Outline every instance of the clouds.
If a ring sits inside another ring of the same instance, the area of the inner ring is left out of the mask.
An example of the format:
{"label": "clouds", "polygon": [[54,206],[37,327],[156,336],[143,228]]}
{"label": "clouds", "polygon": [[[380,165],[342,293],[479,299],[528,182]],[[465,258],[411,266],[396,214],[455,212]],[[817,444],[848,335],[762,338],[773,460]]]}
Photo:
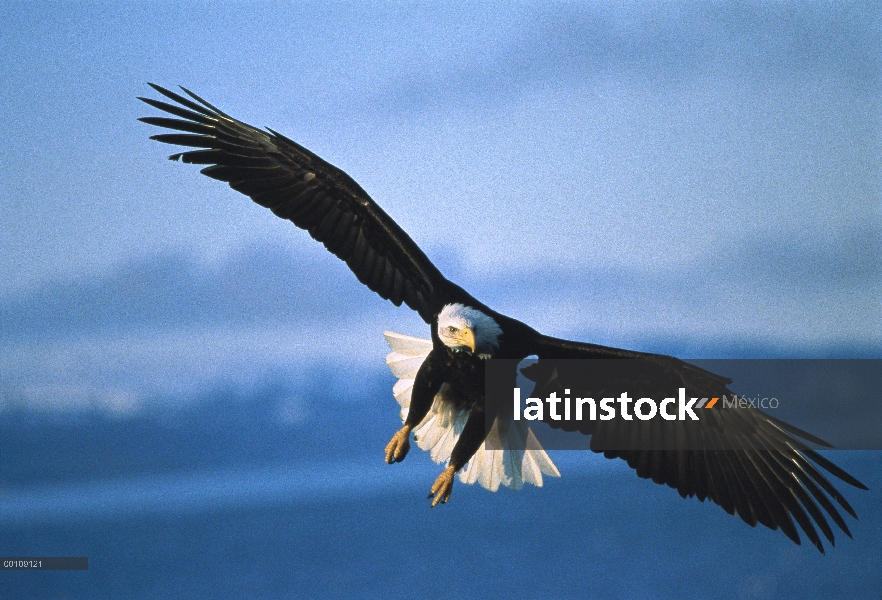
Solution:
{"label": "clouds", "polygon": [[94,277],[60,278],[28,293],[23,293],[0,304],[0,330],[6,339],[39,339],[125,332],[162,331],[235,325],[245,327],[268,322],[299,325],[325,325],[357,316],[363,318],[365,312],[383,304],[380,299],[372,303],[370,294],[362,294],[360,286],[340,261],[316,252],[297,254],[273,244],[242,247],[234,254],[214,264],[202,262],[181,252],[143,257]]}
{"label": "clouds", "polygon": [[868,7],[851,7],[847,10],[804,4],[682,4],[633,3],[626,5],[572,5],[520,6],[502,27],[498,15],[490,15],[480,23],[453,60],[433,65],[419,60],[388,86],[390,95],[397,95],[398,108],[440,108],[461,102],[498,103],[538,87],[580,87],[584,84],[618,79],[659,86],[680,85],[689,80],[713,78],[736,80],[845,78],[855,87],[867,90],[877,87],[881,70],[872,49],[879,36],[869,25],[876,13]]}
{"label": "clouds", "polygon": [[[470,267],[466,249],[453,246],[426,249],[446,275],[492,304],[516,313],[538,314],[541,325],[571,335],[586,323],[568,313],[559,318],[540,313],[550,300],[571,306],[572,312],[591,322],[612,310],[622,310],[634,317],[604,330],[604,335],[637,336],[656,320],[639,315],[651,307],[703,319],[725,312],[727,324],[705,336],[725,338],[733,323],[741,323],[740,334],[760,339],[781,340],[796,333],[759,324],[776,313],[767,304],[785,305],[804,321],[803,331],[822,341],[824,315],[838,305],[838,335],[867,343],[873,339],[869,307],[880,298],[882,274],[876,258],[882,239],[875,228],[863,225],[823,239],[797,234],[786,237],[750,234],[715,237],[710,251],[666,270],[632,267],[623,269],[563,263],[529,263],[517,268],[485,273]],[[143,334],[225,328],[334,328],[345,322],[368,323],[408,320],[421,327],[408,309],[396,309],[362,286],[344,264],[317,246],[308,252],[293,252],[278,243],[248,245],[212,264],[178,252],[141,258],[95,277],[62,278],[0,302],[0,335],[6,342],[61,339],[98,335]],[[683,335],[695,329],[672,326],[657,333]],[[811,305],[824,297],[829,307],[818,310]],[[848,310],[864,314],[849,325]]]}
{"label": "clouds", "polygon": [[[137,260],[100,276],[56,281],[0,302],[0,400],[46,410],[104,410],[123,417],[155,402],[186,402],[220,383],[249,386],[272,374],[302,367],[341,364],[382,372],[386,349],[381,334],[386,329],[425,337],[425,325],[410,309],[396,308],[362,286],[341,262],[317,248],[315,253],[294,253],[276,244],[248,246],[216,263],[205,263],[178,253]],[[446,275],[486,303],[549,334],[603,344],[693,357],[830,356],[875,356],[882,333],[877,317],[882,295],[876,249],[880,242],[874,228],[864,227],[823,244],[806,237],[787,238],[748,236],[718,239],[713,251],[672,270],[589,268],[563,263],[535,263],[485,274],[470,268],[458,248],[427,248]]]}

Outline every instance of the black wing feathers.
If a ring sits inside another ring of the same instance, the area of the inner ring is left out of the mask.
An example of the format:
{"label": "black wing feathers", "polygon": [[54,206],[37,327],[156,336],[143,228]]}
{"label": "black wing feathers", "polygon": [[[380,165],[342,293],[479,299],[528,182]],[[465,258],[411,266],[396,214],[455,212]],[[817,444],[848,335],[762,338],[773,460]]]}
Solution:
{"label": "black wing feathers", "polygon": [[[622,458],[641,477],[677,489],[681,496],[712,500],[731,514],[736,514],[753,527],[759,522],[772,529],[781,529],[793,542],[800,543],[798,527],[821,552],[825,551],[818,531],[833,545],[834,537],[827,515],[848,537],[852,536],[834,501],[856,519],[855,512],[842,495],[809,459],[837,478],[858,488],[867,489],[862,483],[810,448],[803,440],[829,447],[825,441],[753,409],[701,410],[699,427],[685,427],[683,421],[650,420],[625,422],[621,420],[569,422],[548,420],[549,425],[591,434],[591,448],[609,458]],[[575,388],[596,398],[617,396],[626,389],[633,397],[662,397],[678,387],[686,387],[690,396],[717,397],[733,395],[726,387],[732,381],[673,358],[542,337],[537,343],[538,362],[521,371],[538,384],[533,394],[543,398],[556,391],[561,398],[565,388]],[[609,358],[641,360],[602,361],[588,376],[591,387],[585,390],[583,375],[576,376],[543,358]]]}
{"label": "black wing feathers", "polygon": [[447,281],[406,233],[346,174],[288,138],[272,130],[267,133],[230,117],[198,96],[181,87],[190,99],[156,85],[149,84],[158,92],[177,104],[141,97],[148,105],[180,118],[148,117],[139,119],[145,123],[184,133],[169,133],[151,136],[157,141],[196,149],[172,155],[171,159],[206,166],[201,172],[207,176],[224,182],[274,213],[302,228],[348,265],[362,283],[396,305],[404,304],[417,311],[427,323],[447,302],[462,301],[461,290]]}

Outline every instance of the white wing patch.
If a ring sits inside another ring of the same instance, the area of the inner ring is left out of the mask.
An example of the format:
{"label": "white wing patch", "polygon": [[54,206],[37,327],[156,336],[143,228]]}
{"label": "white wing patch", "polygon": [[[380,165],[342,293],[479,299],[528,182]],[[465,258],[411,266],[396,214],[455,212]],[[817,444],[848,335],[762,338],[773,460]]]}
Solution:
{"label": "white wing patch", "polygon": [[[557,477],[561,474],[541,446],[530,428],[521,421],[513,422],[503,429],[497,419],[486,441],[459,473],[459,479],[466,484],[478,483],[487,490],[496,491],[500,484],[518,490],[526,483],[543,486],[543,474]],[[429,452],[433,462],[440,463],[448,461],[454,446],[467,421],[467,413],[463,411],[455,412],[453,404],[445,400],[446,383],[436,395],[431,410],[414,430],[414,440],[421,449]],[[413,385],[417,372],[432,348],[431,340],[385,331],[384,336],[392,351],[386,358],[387,364],[398,381],[393,388],[393,393],[401,408],[402,422],[407,418]]]}

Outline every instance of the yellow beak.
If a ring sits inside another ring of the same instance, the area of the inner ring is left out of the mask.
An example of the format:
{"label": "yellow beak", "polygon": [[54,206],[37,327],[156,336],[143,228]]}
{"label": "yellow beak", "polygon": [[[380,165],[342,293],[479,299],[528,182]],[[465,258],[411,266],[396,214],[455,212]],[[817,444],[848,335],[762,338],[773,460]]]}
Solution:
{"label": "yellow beak", "polygon": [[475,336],[471,328],[465,328],[460,331],[459,341],[462,345],[468,347],[473,354],[475,352],[476,348]]}

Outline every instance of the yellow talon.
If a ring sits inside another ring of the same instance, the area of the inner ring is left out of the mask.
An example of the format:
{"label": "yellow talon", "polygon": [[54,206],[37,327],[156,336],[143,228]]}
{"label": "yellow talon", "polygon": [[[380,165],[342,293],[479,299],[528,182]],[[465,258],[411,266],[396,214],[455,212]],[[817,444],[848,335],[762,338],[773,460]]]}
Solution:
{"label": "yellow talon", "polygon": [[434,498],[431,505],[433,507],[445,503],[449,500],[452,490],[455,474],[455,469],[451,464],[440,474],[432,486],[431,491],[428,497],[431,498],[434,494]]}
{"label": "yellow talon", "polygon": [[411,428],[409,426],[405,426],[395,433],[385,449],[385,459],[388,464],[403,461],[409,451],[410,447],[409,436]]}

